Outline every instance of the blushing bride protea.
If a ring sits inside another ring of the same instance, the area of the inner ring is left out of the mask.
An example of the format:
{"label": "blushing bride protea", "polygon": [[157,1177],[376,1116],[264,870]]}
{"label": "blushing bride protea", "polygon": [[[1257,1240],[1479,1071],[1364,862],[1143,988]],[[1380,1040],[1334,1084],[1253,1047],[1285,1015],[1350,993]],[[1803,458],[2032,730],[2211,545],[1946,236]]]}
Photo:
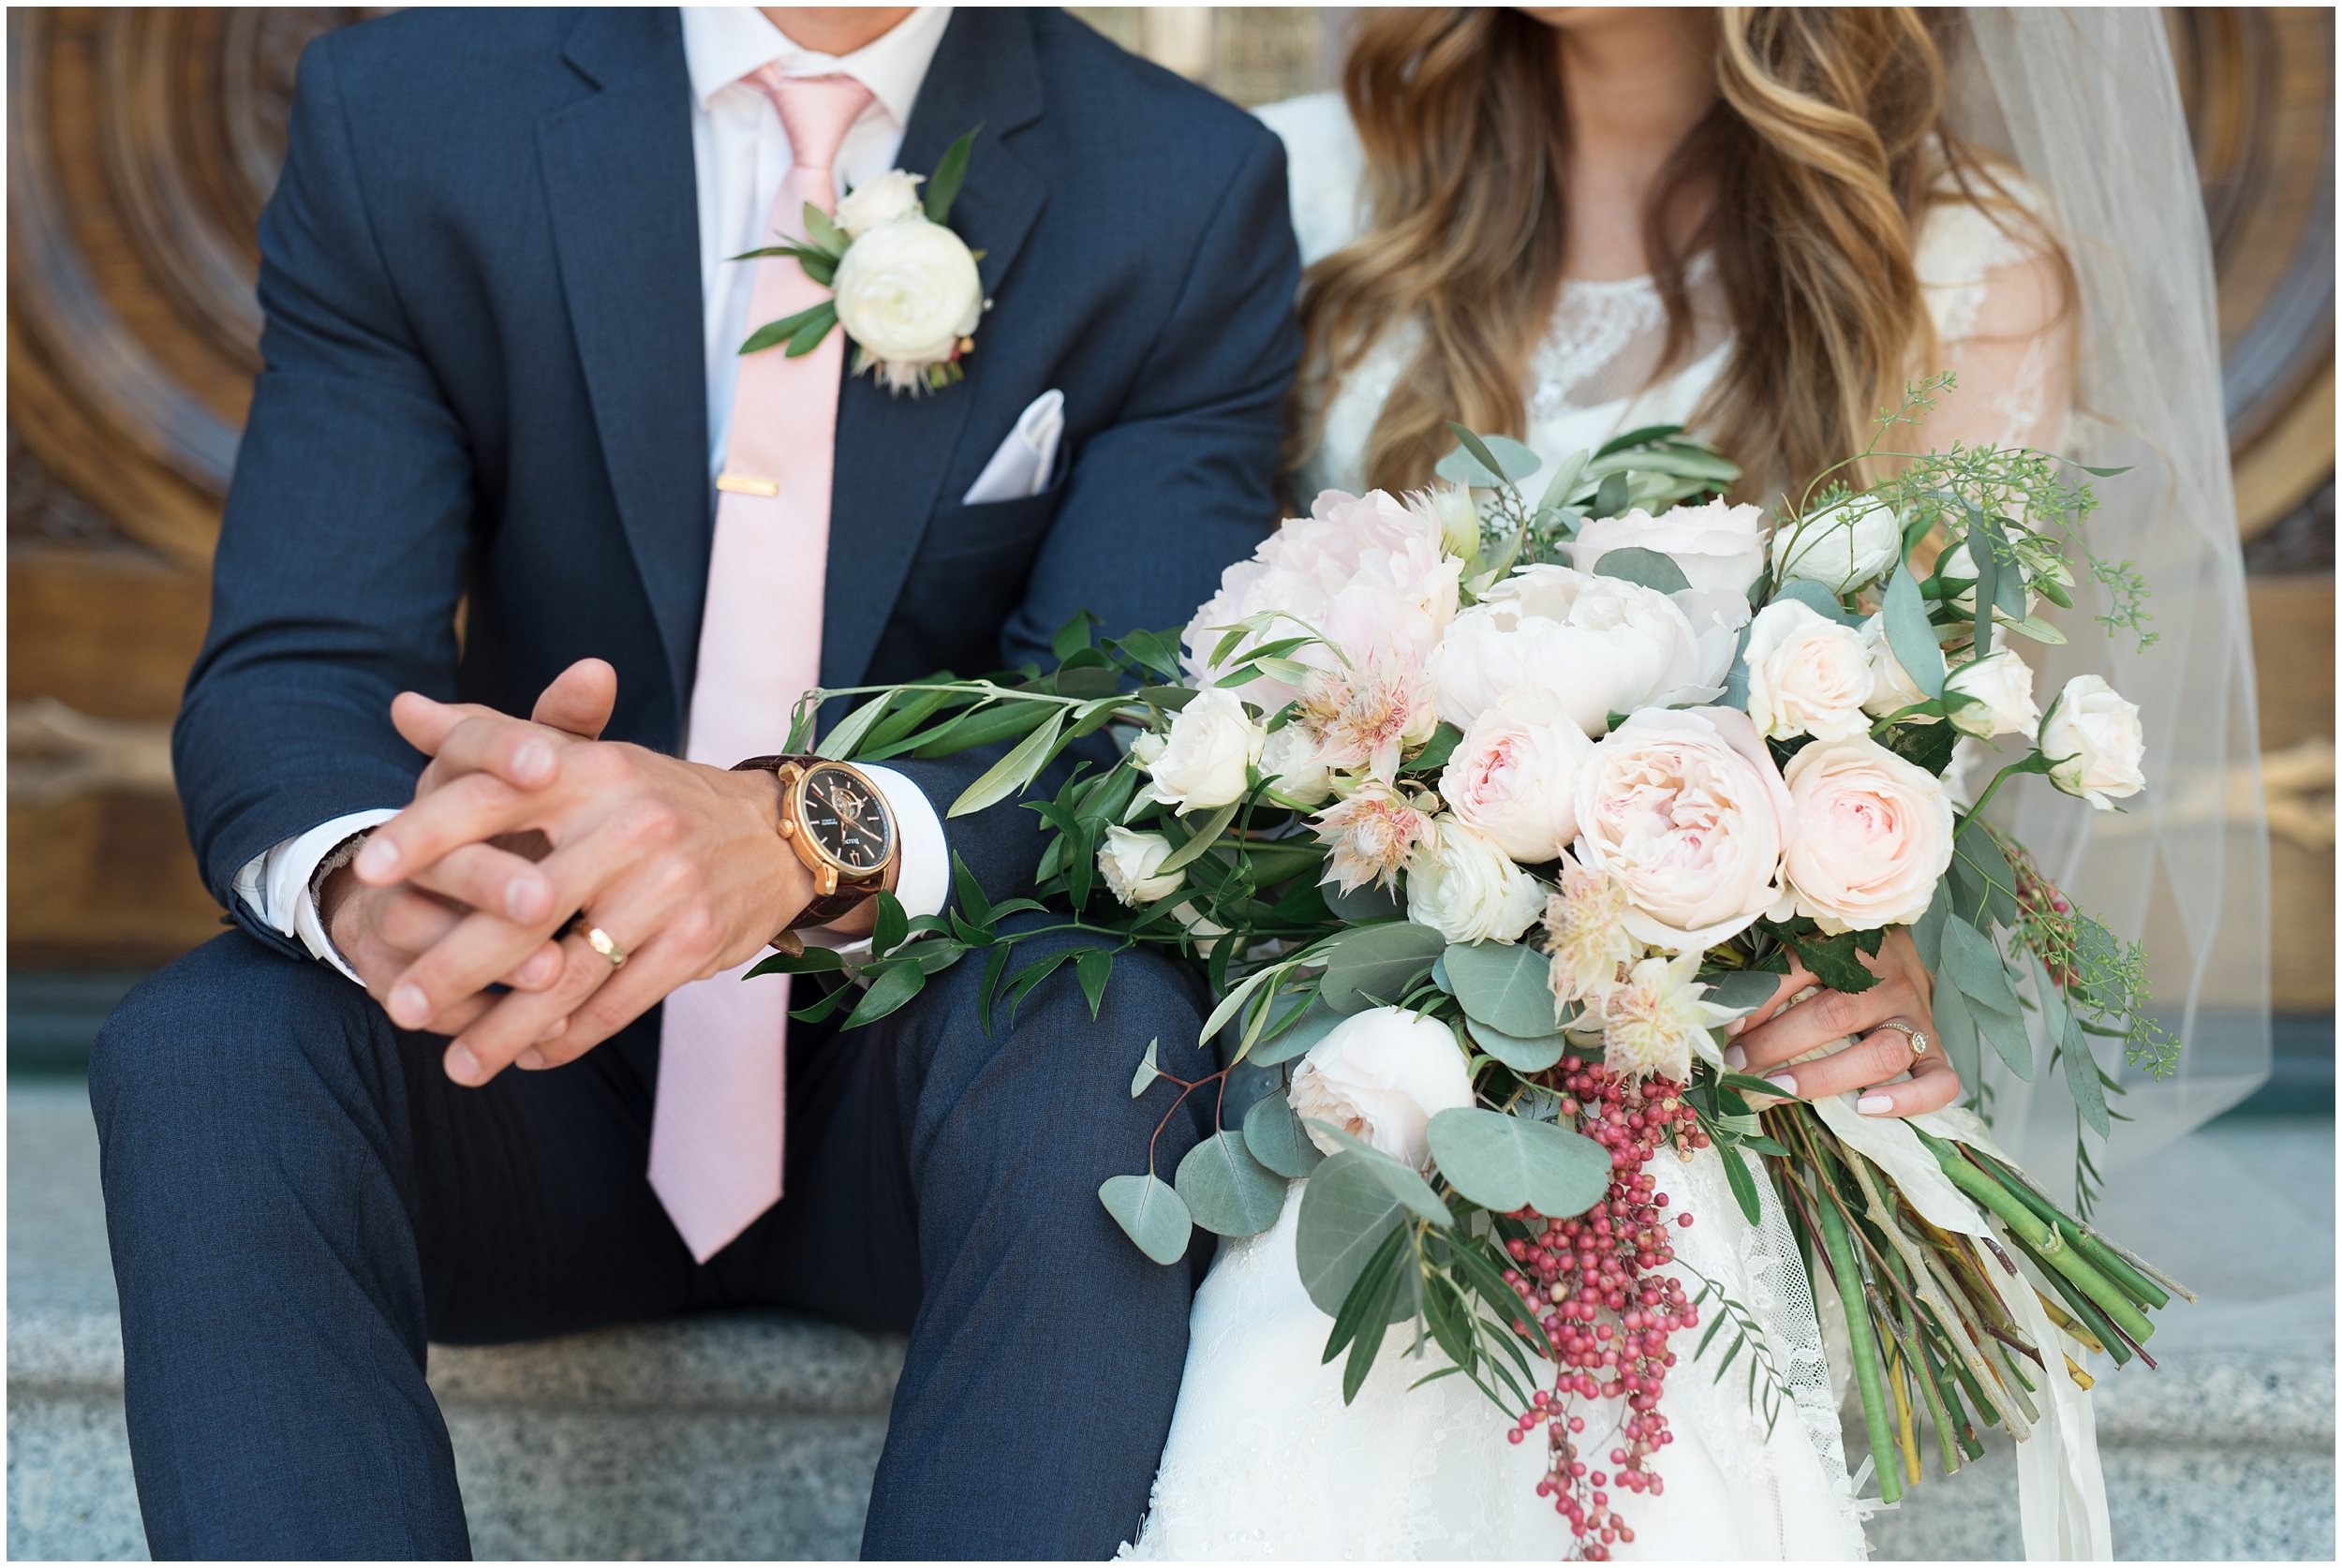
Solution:
{"label": "blushing bride protea", "polygon": [[1633,1080],[1658,1075],[1680,1083],[1688,1079],[1694,1055],[1720,1068],[1723,1058],[1709,1030],[1738,1014],[1735,1010],[1705,1000],[1706,987],[1696,979],[1701,954],[1694,951],[1674,958],[1650,957],[1634,964],[1623,984],[1611,992],[1605,1006],[1603,1036],[1608,1068]]}

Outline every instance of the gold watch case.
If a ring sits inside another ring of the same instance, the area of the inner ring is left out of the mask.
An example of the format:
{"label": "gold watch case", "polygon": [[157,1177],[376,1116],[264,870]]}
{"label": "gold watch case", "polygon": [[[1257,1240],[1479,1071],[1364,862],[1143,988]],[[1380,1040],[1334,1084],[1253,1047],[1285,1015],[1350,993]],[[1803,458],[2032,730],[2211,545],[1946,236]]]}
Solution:
{"label": "gold watch case", "polygon": [[814,878],[816,899],[826,900],[846,894],[872,895],[882,888],[900,851],[896,825],[875,783],[851,764],[824,760],[806,762],[787,762],[775,771],[783,791],[778,830]]}

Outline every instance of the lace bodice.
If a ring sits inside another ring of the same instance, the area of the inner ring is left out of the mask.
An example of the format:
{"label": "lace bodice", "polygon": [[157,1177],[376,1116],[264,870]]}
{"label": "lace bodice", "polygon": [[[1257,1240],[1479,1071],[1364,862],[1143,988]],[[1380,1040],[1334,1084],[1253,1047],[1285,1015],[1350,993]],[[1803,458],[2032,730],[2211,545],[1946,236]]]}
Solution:
{"label": "lace bodice", "polygon": [[[2053,272],[1976,206],[1953,200],[1932,207],[1920,231],[1916,262],[1939,342],[1934,363],[1913,365],[1915,377],[1954,370],[1964,386],[1942,398],[1925,428],[1928,445],[1946,448],[1954,440],[2056,447],[2063,434],[2070,372],[2058,334],[2041,330],[2054,315]],[[1729,362],[1735,338],[1709,256],[1695,259],[1686,279],[1696,325],[1685,363],[1653,382],[1668,332],[1665,307],[1651,279],[1565,280],[1551,323],[1532,359],[1524,440],[1549,463],[1627,430],[1653,423],[1690,423],[1702,399]],[[1305,265],[1351,244],[1364,231],[1364,167],[1357,140],[1340,95],[1327,92],[1267,107],[1259,114],[1287,143],[1294,220]],[[1303,497],[1327,488],[1362,491],[1365,449],[1383,405],[1420,348],[1420,330],[1405,321],[1384,333],[1335,392],[1317,450],[1304,466],[1295,489]],[[2018,185],[2021,200],[2039,200]]]}

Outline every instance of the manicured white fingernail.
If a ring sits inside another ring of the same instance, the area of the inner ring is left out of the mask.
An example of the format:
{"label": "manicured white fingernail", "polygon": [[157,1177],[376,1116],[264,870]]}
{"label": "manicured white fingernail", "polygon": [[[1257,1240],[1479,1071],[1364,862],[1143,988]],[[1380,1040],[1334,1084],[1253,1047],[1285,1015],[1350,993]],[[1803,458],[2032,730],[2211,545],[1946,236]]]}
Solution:
{"label": "manicured white fingernail", "polygon": [[1894,1103],[1891,1097],[1884,1095],[1866,1095],[1858,1100],[1857,1108],[1861,1114],[1875,1116],[1890,1114],[1893,1111]]}
{"label": "manicured white fingernail", "polygon": [[1748,1020],[1745,1016],[1727,1020],[1724,1027],[1727,1036],[1736,1036],[1747,1028]]}
{"label": "manicured white fingernail", "polygon": [[369,839],[358,855],[354,864],[355,872],[363,880],[376,880],[388,876],[399,865],[399,852],[395,842],[378,836]]}
{"label": "manicured white fingernail", "polygon": [[1746,1055],[1743,1048],[1736,1044],[1728,1047],[1723,1052],[1723,1059],[1727,1067],[1735,1072],[1742,1071],[1746,1064]]}
{"label": "manicured white fingernail", "polygon": [[1797,1083],[1793,1075],[1784,1072],[1768,1075],[1764,1081],[1776,1087],[1783,1096],[1793,1097],[1799,1092]]}
{"label": "manicured white fingernail", "polygon": [[388,1009],[394,1022],[407,1028],[419,1028],[427,1021],[430,1014],[429,998],[420,988],[410,984],[396,988],[391,997]]}

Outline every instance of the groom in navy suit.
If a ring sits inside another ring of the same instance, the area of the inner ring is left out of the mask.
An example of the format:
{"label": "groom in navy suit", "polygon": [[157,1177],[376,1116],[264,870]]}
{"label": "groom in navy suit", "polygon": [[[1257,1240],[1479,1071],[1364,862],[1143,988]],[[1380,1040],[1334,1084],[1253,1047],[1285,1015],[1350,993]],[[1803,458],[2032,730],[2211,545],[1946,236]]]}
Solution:
{"label": "groom in navy suit", "polygon": [[[911,1335],[863,1545],[867,1557],[1103,1558],[1136,1531],[1177,1395],[1196,1268],[1149,1264],[1098,1205],[1099,1183],[1139,1165],[1157,1115],[1127,1092],[1134,1046],[1159,1038],[1168,1070],[1202,1072],[1197,990],[1172,964],[1126,954],[1094,1025],[1067,967],[988,1034],[975,1018],[976,965],[943,970],[911,1006],[867,1030],[791,1025],[779,1201],[687,1240],[652,1177],[664,994],[751,956],[807,908],[806,875],[772,833],[774,778],[684,759],[731,667],[710,668],[723,545],[735,493],[827,496],[826,513],[782,519],[826,544],[775,587],[773,621],[834,688],[1047,660],[1051,632],[1086,608],[1111,632],[1178,625],[1269,526],[1298,274],[1279,143],[1248,116],[1119,50],[1053,9],[412,11],[323,37],[304,54],[283,176],[260,227],[264,357],[217,553],[214,619],[176,730],[176,771],[200,863],[239,928],[153,977],[108,1022],[92,1065],[140,1499],[156,1558],[453,1558],[469,1552],[448,1435],[424,1378],[427,1343],[507,1341],[717,1307],[790,1307]],[[860,185],[891,166],[923,173],[979,126],[951,225],[978,254],[986,311],[958,384],[901,397],[833,357],[805,407],[752,407],[742,363],[751,247],[777,191]],[[981,758],[901,762],[879,780],[903,843],[897,895],[937,909],[956,854],[997,902],[1029,884],[1039,844],[1033,814],[1012,804],[942,823]],[[747,420],[828,413],[835,437],[802,443],[772,484],[729,471]],[[798,81],[844,96],[827,144],[789,116]],[[634,950],[632,968],[564,930],[576,908]],[[1168,1170],[1205,1129],[1182,1115],[1154,1155]],[[820,609],[818,638],[784,613],[786,587]],[[522,820],[556,849],[541,865],[507,830]],[[789,715],[773,712],[761,750],[781,751]],[[816,938],[851,941],[867,904]],[[559,867],[598,854],[588,888]]]}

